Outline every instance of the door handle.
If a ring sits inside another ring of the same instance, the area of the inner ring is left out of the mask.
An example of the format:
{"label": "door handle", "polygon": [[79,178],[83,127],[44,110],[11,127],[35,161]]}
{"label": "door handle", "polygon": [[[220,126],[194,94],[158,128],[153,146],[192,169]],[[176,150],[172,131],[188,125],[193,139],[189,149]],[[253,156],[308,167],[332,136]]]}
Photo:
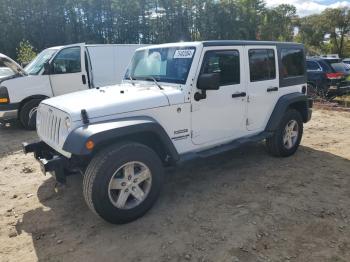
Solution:
{"label": "door handle", "polygon": [[271,92],[278,91],[278,87],[271,87],[267,89],[267,92]]}
{"label": "door handle", "polygon": [[241,92],[239,93],[240,92],[232,94],[232,98],[245,97],[246,96],[246,92]]}
{"label": "door handle", "polygon": [[82,82],[85,86],[86,82],[86,76],[84,75],[82,75]]}

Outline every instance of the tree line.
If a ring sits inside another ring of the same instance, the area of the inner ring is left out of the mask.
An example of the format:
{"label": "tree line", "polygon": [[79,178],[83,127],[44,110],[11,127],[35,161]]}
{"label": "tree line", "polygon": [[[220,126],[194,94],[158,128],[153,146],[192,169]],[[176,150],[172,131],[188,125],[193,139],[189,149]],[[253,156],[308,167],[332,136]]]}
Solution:
{"label": "tree line", "polygon": [[[80,42],[93,43],[156,43],[220,39],[265,40],[296,41],[303,42],[314,52],[334,51],[344,56],[347,52],[347,35],[350,30],[350,15],[348,9],[328,9],[323,14],[300,18],[296,14],[296,8],[292,5],[284,4],[268,9],[264,0],[94,0],[1,0],[0,11],[0,23],[3,27],[0,31],[0,51],[16,59],[18,47],[21,41],[27,41],[38,51],[51,46],[68,44]],[[324,42],[324,37],[328,33],[330,37],[330,42]]]}

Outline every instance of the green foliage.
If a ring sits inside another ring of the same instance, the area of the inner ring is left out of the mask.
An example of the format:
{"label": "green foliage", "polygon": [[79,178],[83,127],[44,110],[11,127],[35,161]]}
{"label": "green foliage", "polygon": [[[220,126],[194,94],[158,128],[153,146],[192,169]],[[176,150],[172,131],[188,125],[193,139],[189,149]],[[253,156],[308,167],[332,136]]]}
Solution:
{"label": "green foliage", "polygon": [[345,40],[345,36],[350,33],[350,12],[348,8],[338,8],[336,9],[327,9],[321,14],[323,15],[321,21],[327,21],[326,26],[327,31],[330,35],[331,42],[332,46],[332,50],[336,53],[338,53],[341,58],[344,54]]}
{"label": "green foliage", "polygon": [[[298,21],[299,29],[299,33],[298,37],[302,42],[311,47],[320,51],[320,53],[337,53],[341,58],[350,51],[346,43],[347,41],[347,36],[350,32],[350,13],[348,8],[338,8],[336,9],[327,9],[318,15],[313,15],[299,19]],[[329,41],[325,41],[325,35],[329,35],[330,39]]]}
{"label": "green foliage", "polygon": [[[1,0],[0,11],[0,24],[3,25],[0,31],[0,51],[14,58],[17,52],[16,48],[23,39],[27,39],[38,51],[48,47],[81,42],[92,43],[155,43],[219,39],[251,39],[290,41],[296,40],[306,44],[310,49],[322,52],[332,50],[343,55],[347,54],[346,36],[349,32],[349,13],[347,9],[330,9],[321,14],[300,18],[296,17],[296,8],[292,5],[284,4],[271,8],[267,8],[264,0],[63,0],[59,1],[49,0]],[[324,37],[327,33],[331,34],[331,40],[329,44],[323,43]],[[299,35],[294,38],[295,27],[299,27]]]}
{"label": "green foliage", "polygon": [[[350,57],[350,38],[346,38],[344,45],[345,46],[344,48],[344,52],[343,56],[346,57]],[[349,79],[350,81],[350,78]]]}
{"label": "green foliage", "polygon": [[36,54],[33,47],[29,42],[28,40],[22,40],[19,44],[18,48],[17,49],[17,58],[18,62],[22,64],[26,64],[28,63],[35,58]]}
{"label": "green foliage", "polygon": [[293,40],[294,28],[294,21],[296,18],[296,10],[295,6],[287,4],[282,4],[274,8],[266,10],[263,16],[263,21],[261,25],[261,39],[266,40],[291,41]]}

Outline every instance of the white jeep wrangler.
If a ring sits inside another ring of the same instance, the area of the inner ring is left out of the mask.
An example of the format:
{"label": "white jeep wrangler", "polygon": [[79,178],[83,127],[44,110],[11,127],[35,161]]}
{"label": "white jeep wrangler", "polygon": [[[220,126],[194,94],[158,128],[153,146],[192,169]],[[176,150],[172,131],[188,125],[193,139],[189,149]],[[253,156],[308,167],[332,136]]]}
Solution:
{"label": "white jeep wrangler", "polygon": [[274,155],[285,157],[293,154],[299,146],[303,131],[303,123],[310,121],[312,103],[306,96],[306,82],[305,57],[303,45],[293,43],[238,41],[206,41],[157,45],[138,49],[135,54],[122,84],[84,91],[44,100],[38,108],[37,127],[40,142],[31,144],[23,143],[25,153],[34,152],[42,167],[42,171],[54,174],[59,182],[65,182],[66,175],[72,171],[80,171],[83,175],[83,193],[89,208],[110,223],[124,223],[129,222],[143,215],[152,207],[160,192],[163,180],[163,167],[175,164],[196,157],[205,157],[233,149],[247,142],[266,140],[267,149]]}

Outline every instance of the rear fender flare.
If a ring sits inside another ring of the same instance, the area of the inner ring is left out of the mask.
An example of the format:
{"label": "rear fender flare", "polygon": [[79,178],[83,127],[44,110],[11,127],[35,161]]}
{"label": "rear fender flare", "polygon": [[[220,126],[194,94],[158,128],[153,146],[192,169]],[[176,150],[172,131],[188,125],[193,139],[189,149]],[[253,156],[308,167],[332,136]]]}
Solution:
{"label": "rear fender flare", "polygon": [[305,123],[309,121],[310,120],[309,105],[310,104],[309,100],[307,96],[301,93],[293,93],[282,96],[279,100],[278,100],[272,113],[265,129],[265,131],[270,132],[276,131],[278,127],[280,122],[281,122],[284,115],[288,108],[293,108],[299,111]]}

